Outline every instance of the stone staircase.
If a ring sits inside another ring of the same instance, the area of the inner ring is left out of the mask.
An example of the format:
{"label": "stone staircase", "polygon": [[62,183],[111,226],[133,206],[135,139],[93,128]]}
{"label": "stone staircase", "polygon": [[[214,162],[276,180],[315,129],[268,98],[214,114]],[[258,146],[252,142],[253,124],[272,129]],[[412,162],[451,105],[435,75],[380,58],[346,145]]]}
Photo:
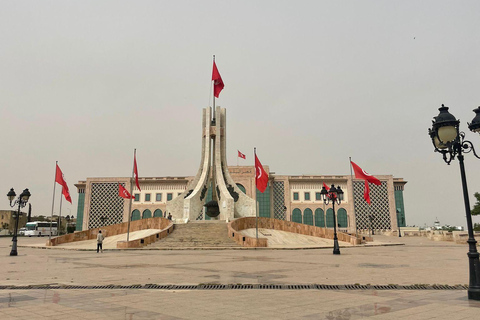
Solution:
{"label": "stone staircase", "polygon": [[147,248],[183,249],[190,248],[227,248],[242,247],[228,236],[227,222],[223,221],[192,221],[185,224],[175,224],[175,228],[172,234],[163,239],[160,240],[147,246]]}

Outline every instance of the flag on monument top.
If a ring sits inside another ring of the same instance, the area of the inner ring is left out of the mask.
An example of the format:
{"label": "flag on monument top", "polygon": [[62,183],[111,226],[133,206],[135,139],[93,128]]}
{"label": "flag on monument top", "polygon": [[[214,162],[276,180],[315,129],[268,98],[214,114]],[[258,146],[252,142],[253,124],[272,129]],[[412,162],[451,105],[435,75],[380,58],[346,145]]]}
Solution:
{"label": "flag on monument top", "polygon": [[119,182],[119,196],[126,199],[134,199],[135,197],[130,194]]}
{"label": "flag on monument top", "polygon": [[256,176],[255,180],[257,189],[262,193],[266,190],[268,183],[268,175],[264,169],[256,154],[255,155],[255,162]]}
{"label": "flag on monument top", "polygon": [[136,152],[134,155],[134,172],[135,182],[138,190],[141,191],[139,184],[138,178],[138,174],[136,158]]}
{"label": "flag on monument top", "polygon": [[62,194],[64,195],[65,199],[71,203],[72,203],[71,196],[70,196],[68,187],[66,182],[64,179],[63,174],[57,163],[56,168],[56,172],[55,181],[61,185],[62,187]]}
{"label": "flag on monument top", "polygon": [[356,179],[362,179],[365,181],[364,185],[364,198],[368,204],[371,204],[371,202],[369,194],[369,187],[368,183],[372,183],[376,185],[381,185],[381,184],[380,180],[375,177],[374,176],[369,174],[352,161],[351,160],[351,164],[353,168],[355,175]]}
{"label": "flag on monument top", "polygon": [[212,81],[214,81],[214,95],[217,99],[218,98],[220,93],[223,89],[224,88],[224,84],[216,65],[215,61],[213,61]]}
{"label": "flag on monument top", "polygon": [[238,150],[237,149],[238,153],[238,157],[244,159],[246,159],[246,156]]}

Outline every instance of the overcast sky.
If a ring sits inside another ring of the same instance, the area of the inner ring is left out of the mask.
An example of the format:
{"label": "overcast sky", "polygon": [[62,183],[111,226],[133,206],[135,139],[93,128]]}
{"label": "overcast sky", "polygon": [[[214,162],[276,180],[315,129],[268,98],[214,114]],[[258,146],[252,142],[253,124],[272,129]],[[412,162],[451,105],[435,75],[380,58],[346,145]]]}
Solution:
{"label": "overcast sky", "polygon": [[[439,153],[434,153],[427,131],[443,102],[461,122],[461,127],[480,152],[480,135],[471,133],[466,125],[474,116],[473,109],[480,105],[480,1],[118,1],[0,1],[0,99],[2,142],[0,192],[7,193],[12,186],[19,194],[25,187],[30,189],[34,215],[51,215],[55,161],[59,161],[72,195],[74,205],[65,204],[61,214],[76,214],[78,198],[74,184],[89,177],[131,176],[133,149],[137,148],[139,175],[145,177],[195,175],[200,162],[201,136],[201,109],[211,104],[212,55],[216,54],[216,62],[226,86],[216,103],[227,109],[227,147],[229,165],[236,165],[236,149],[248,155],[241,165],[253,165],[252,155],[255,145],[260,160],[278,174],[350,174],[349,157],[371,174],[392,174],[408,181],[404,194],[407,224],[431,225],[437,216],[442,224],[466,225],[458,161],[446,166]],[[472,206],[475,192],[480,192],[480,161],[469,154],[465,159]],[[6,195],[0,208],[9,209]]]}

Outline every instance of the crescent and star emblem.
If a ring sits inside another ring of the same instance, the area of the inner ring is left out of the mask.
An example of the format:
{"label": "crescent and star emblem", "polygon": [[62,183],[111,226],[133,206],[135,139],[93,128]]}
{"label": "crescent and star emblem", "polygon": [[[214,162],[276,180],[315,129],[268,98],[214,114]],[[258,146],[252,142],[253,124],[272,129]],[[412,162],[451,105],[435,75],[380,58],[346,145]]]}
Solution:
{"label": "crescent and star emblem", "polygon": [[259,176],[257,173],[257,179],[260,179],[261,175],[262,177],[262,172],[259,167],[258,169],[257,167],[257,169],[259,173]]}

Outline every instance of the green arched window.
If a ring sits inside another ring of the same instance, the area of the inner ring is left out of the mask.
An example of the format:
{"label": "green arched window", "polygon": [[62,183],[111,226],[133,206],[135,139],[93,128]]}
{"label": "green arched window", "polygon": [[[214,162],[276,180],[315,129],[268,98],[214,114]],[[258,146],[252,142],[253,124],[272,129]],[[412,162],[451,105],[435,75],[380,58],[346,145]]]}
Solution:
{"label": "green arched window", "polygon": [[292,220],[293,222],[302,223],[302,217],[301,210],[297,208],[295,208],[292,212]]}
{"label": "green arched window", "polygon": [[311,209],[310,208],[306,208],[304,211],[304,224],[311,225],[313,226],[313,213]]}
{"label": "green arched window", "polygon": [[337,214],[338,226],[341,228],[346,228],[348,227],[348,223],[347,212],[344,208],[340,208],[337,212]]}
{"label": "green arched window", "polygon": [[329,208],[326,212],[326,224],[327,228],[333,228],[334,226],[334,222],[333,209]]}
{"label": "green arched window", "polygon": [[244,186],[241,184],[238,183],[236,184],[239,189],[245,194],[246,194],[246,190]]}
{"label": "green arched window", "polygon": [[132,212],[131,221],[140,220],[140,211],[136,209]]}
{"label": "green arched window", "polygon": [[142,215],[142,219],[151,218],[152,216],[152,214],[150,210],[149,209],[145,209],[147,210],[144,210]]}
{"label": "green arched window", "polygon": [[163,214],[161,210],[160,209],[156,209],[154,212],[154,217],[163,217]]}
{"label": "green arched window", "polygon": [[322,209],[318,208],[315,211],[315,226],[320,227],[325,227],[325,221],[324,212]]}

